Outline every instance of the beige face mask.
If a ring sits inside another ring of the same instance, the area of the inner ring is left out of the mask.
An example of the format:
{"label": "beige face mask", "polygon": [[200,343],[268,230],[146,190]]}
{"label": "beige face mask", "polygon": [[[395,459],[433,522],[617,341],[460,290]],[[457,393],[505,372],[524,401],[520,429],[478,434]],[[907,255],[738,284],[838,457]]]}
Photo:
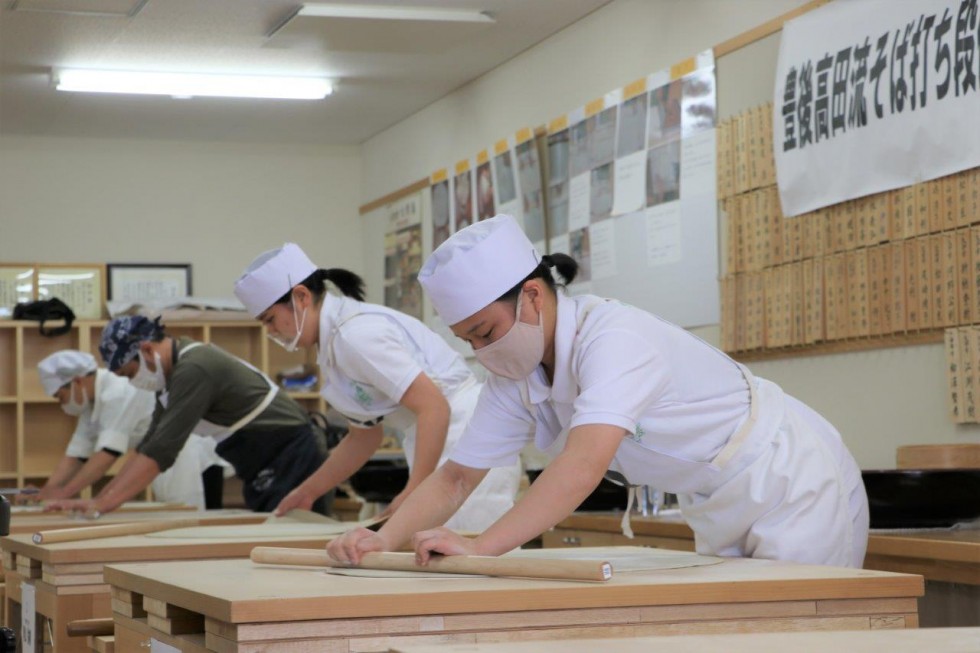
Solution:
{"label": "beige face mask", "polygon": [[492,373],[502,377],[514,380],[521,380],[531,375],[543,358],[545,344],[543,322],[543,313],[539,313],[539,323],[534,325],[521,322],[520,313],[523,296],[522,290],[518,299],[514,324],[503,337],[494,342],[474,351],[476,359]]}

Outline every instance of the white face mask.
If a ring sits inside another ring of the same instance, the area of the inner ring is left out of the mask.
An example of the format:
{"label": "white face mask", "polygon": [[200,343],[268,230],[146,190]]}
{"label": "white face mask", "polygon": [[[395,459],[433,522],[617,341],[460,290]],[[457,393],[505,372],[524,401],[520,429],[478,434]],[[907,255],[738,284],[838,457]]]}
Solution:
{"label": "white face mask", "polygon": [[89,405],[89,401],[85,387],[81,384],[81,401],[76,403],[75,398],[74,387],[70,387],[68,401],[61,405],[61,409],[69,416],[79,416],[85,412]]}
{"label": "white face mask", "polygon": [[298,319],[295,301],[292,302],[293,308],[294,323],[296,326],[296,332],[291,341],[284,341],[279,334],[273,335],[269,333],[268,337],[289,352],[293,352],[297,349],[299,340],[302,334],[302,328],[305,323],[307,308],[303,309],[302,317]]}
{"label": "white face mask", "polygon": [[153,392],[162,392],[166,386],[166,379],[162,367],[160,353],[154,352],[155,371],[151,371],[148,367],[142,353],[138,353],[139,363],[139,368],[136,374],[129,380],[130,384],[138,389]]}
{"label": "white face mask", "polygon": [[491,372],[499,376],[515,380],[521,380],[531,375],[543,358],[545,344],[543,322],[543,313],[539,313],[539,321],[537,325],[527,324],[520,321],[520,312],[523,295],[523,290],[518,298],[515,322],[505,335],[496,341],[474,351],[475,355],[479,362]]}

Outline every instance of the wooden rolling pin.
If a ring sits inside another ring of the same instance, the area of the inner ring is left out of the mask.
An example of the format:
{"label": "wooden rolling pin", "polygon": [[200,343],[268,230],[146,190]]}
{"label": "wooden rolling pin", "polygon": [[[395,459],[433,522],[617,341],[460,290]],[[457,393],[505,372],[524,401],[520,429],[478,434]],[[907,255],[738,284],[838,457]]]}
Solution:
{"label": "wooden rolling pin", "polygon": [[612,576],[612,565],[605,561],[476,556],[438,556],[431,558],[427,566],[416,565],[414,553],[384,552],[365,553],[359,566],[335,561],[323,550],[270,547],[255,547],[251,553],[251,560],[255,563],[346,568],[353,568],[446,573],[545,579],[593,581],[608,581]]}
{"label": "wooden rolling pin", "polygon": [[70,621],[67,625],[66,631],[69,637],[88,636],[102,636],[114,634],[114,622],[112,618],[92,618],[90,619],[82,619]]}
{"label": "wooden rolling pin", "polygon": [[190,527],[199,525],[199,521],[195,519],[185,519],[183,520],[132,522],[125,523],[101,525],[86,527],[48,530],[35,532],[32,539],[35,544],[49,544],[128,535],[149,533],[172,529]]}

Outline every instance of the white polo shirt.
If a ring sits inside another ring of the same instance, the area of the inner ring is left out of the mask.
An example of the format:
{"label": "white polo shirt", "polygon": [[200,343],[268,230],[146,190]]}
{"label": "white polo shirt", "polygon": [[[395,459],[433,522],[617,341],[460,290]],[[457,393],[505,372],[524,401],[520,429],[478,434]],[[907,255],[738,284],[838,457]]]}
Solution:
{"label": "white polo shirt", "polygon": [[78,458],[88,458],[94,453],[103,449],[110,449],[122,454],[136,447],[148,430],[154,408],[155,398],[153,393],[139,390],[132,386],[126,378],[118,376],[104,369],[97,369],[96,374],[94,403],[79,416],[75,430],[66,450],[66,455]]}
{"label": "white polo shirt", "polygon": [[449,397],[474,377],[460,355],[441,338],[417,319],[389,308],[328,294],[324,299],[320,313],[320,335],[318,359],[322,378],[321,394],[330,406],[349,419],[353,427],[369,425],[401,408],[399,401],[413,381],[423,372]]}
{"label": "white polo shirt", "polygon": [[[558,293],[554,383],[549,385],[541,366],[527,380],[518,382],[490,375],[470,423],[450,457],[459,464],[482,469],[513,463],[523,446],[532,438],[536,447],[553,457],[559,452],[570,429],[584,424],[606,424],[621,427],[628,432],[611,466],[636,484],[654,484],[667,491],[690,491],[688,487],[671,488],[671,477],[677,476],[677,484],[683,486],[683,471],[689,464],[704,465],[713,459],[749,414],[750,398],[746,378],[732,359],[685,330],[637,308],[589,295],[570,297]],[[526,390],[528,403],[521,397]]]}

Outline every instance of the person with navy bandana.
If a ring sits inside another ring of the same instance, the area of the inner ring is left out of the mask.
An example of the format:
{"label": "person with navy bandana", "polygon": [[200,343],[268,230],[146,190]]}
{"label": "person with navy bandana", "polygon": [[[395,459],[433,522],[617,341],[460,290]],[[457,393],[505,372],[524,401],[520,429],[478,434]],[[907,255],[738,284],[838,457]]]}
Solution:
{"label": "person with navy bandana", "polygon": [[[242,481],[245,504],[251,510],[265,512],[273,510],[283,498],[326,460],[325,441],[311,422],[308,414],[261,371],[216,347],[185,338],[168,337],[158,318],[153,320],[140,316],[123,316],[110,321],[104,329],[98,350],[110,371],[129,380],[134,387],[155,393],[157,401],[147,433],[118,475],[93,499],[49,502],[48,509],[74,509],[96,517],[113,510],[145,489],[156,476],[170,467],[192,432],[217,439],[216,452],[232,465]],[[315,501],[311,509],[326,515],[332,494]]]}

